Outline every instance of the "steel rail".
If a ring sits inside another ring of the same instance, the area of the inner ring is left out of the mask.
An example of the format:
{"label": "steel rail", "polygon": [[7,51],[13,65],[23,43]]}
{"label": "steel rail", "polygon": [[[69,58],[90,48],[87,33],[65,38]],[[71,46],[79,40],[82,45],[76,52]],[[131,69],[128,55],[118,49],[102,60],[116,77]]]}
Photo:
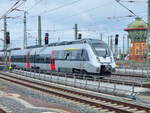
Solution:
{"label": "steel rail", "polygon": [[[74,78],[72,77],[76,76],[76,79],[82,79],[86,78],[87,80],[91,80],[92,81],[93,80],[101,82],[110,83],[118,84],[123,85],[138,86],[136,87],[150,88],[150,85],[147,85],[140,83],[132,81],[126,81],[119,79],[117,80],[109,78],[110,77],[105,78],[105,77],[102,79],[100,79],[100,76],[98,76],[90,75],[92,76],[84,74],[80,74],[66,73],[56,72],[52,72],[48,73],[40,71],[42,72],[40,73],[48,74],[52,74],[54,76],[60,76],[65,77],[66,74],[68,78]],[[93,78],[88,78],[88,77],[92,77]],[[35,73],[33,69],[32,72],[34,72]],[[69,75],[71,76],[68,76]]]}
{"label": "steel rail", "polygon": [[[8,77],[4,76],[0,76],[1,79],[4,79],[8,81],[12,82],[28,87],[45,92],[46,93],[54,94],[61,97],[76,101],[90,105],[94,106],[98,108],[100,107],[104,109],[108,109],[108,110],[117,112],[118,113],[133,113],[133,112],[126,109],[123,109],[119,107],[113,106],[112,107],[109,103],[108,105],[107,102],[110,103],[110,102],[114,104],[115,102],[117,105],[118,106],[122,105],[122,107],[128,107],[128,109],[131,108],[136,108],[138,110],[143,110],[147,112],[148,113],[150,110],[150,108],[149,108],[142,106],[136,105],[129,103],[122,102],[106,98],[99,97],[92,95],[79,92],[75,92],[71,90],[67,89],[63,89],[56,87],[47,85],[40,83],[34,82],[36,81],[26,80],[22,78],[13,77],[7,76]],[[71,92],[68,94],[64,93],[56,91],[55,92],[56,89],[61,91],[67,92]],[[100,100],[101,102],[105,101],[106,103],[107,104],[101,103],[100,104]],[[47,88],[51,88],[55,89],[55,90],[50,90]],[[71,93],[75,95],[76,95],[78,96],[73,96],[69,94]],[[84,98],[79,97],[79,95],[84,96]],[[31,83],[33,84],[37,84],[35,85],[31,85]],[[91,99],[94,99],[94,101],[91,101]],[[9,79],[12,78],[16,80]],[[2,75],[6,75],[8,74],[4,74]],[[99,103],[98,101],[99,99]],[[20,81],[17,81],[18,80]],[[25,82],[22,82],[23,81]]]}
{"label": "steel rail", "polygon": [[7,113],[7,112],[0,108],[0,113]]}
{"label": "steel rail", "polygon": [[[123,74],[123,73],[112,73],[112,75],[114,75],[114,76],[134,77],[134,78],[147,78],[148,76],[147,75],[136,75],[136,72],[134,76],[133,74]],[[150,76],[149,77],[150,77]]]}

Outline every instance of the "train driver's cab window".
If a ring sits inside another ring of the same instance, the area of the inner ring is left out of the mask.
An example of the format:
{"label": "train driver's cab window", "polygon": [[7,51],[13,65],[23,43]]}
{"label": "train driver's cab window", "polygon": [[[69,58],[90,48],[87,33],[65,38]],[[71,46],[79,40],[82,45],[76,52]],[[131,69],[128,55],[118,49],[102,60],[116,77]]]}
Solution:
{"label": "train driver's cab window", "polygon": [[110,51],[107,45],[103,43],[93,43],[92,46],[93,47],[95,51],[97,56],[104,57],[110,56]]}

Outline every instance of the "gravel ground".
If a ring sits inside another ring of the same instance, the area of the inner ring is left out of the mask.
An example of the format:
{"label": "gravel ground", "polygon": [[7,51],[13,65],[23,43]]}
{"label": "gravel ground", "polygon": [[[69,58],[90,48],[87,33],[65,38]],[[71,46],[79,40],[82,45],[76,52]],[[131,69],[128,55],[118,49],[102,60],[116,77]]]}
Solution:
{"label": "gravel ground", "polygon": [[[35,108],[36,109],[28,108],[27,108],[23,105],[13,99],[2,97],[0,99],[0,104],[1,104],[6,107],[11,111],[13,112],[11,113],[36,113],[49,112],[47,111],[52,112],[54,111],[47,110],[43,110]],[[57,113],[59,112],[54,112]]]}
{"label": "gravel ground", "polygon": [[[101,113],[103,112],[99,112],[99,111],[88,108],[85,106],[73,104],[73,103],[62,100],[61,100],[58,98],[56,98],[52,96],[50,96],[46,94],[40,93],[36,91],[31,90],[27,88],[23,88],[5,81],[0,81],[0,85],[3,85],[13,90],[17,93],[21,95],[27,96],[31,96],[30,97],[43,100],[47,102],[55,103],[55,104],[63,106],[69,108],[79,111],[82,113]],[[8,110],[14,111],[11,113],[38,113],[47,112],[51,110],[45,110],[37,109],[27,108],[23,105],[16,101],[12,99],[4,97],[0,97],[0,104],[8,108],[10,109]],[[59,112],[55,112],[53,113],[57,113]]]}

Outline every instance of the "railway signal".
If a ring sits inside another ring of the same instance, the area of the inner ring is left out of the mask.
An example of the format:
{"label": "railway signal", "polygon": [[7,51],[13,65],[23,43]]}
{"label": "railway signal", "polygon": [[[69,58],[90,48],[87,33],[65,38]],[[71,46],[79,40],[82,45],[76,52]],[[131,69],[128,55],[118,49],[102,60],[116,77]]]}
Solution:
{"label": "railway signal", "polygon": [[82,39],[82,34],[79,34],[78,37],[78,39]]}
{"label": "railway signal", "polygon": [[47,33],[45,33],[45,44],[46,46],[49,42],[48,37],[49,39],[49,34]]}
{"label": "railway signal", "polygon": [[117,34],[116,33],[115,40],[115,45],[118,45],[118,39],[119,35]]}
{"label": "railway signal", "polygon": [[115,37],[115,56],[117,59],[118,53],[118,42],[119,34],[116,34]]}
{"label": "railway signal", "polygon": [[6,44],[10,44],[10,33],[8,32],[6,32]]}

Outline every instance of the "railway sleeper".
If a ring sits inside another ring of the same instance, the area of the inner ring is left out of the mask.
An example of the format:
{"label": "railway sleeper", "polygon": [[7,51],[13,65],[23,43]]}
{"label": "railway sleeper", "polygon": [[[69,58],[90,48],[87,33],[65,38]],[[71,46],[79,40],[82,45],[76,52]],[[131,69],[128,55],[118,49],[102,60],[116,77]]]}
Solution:
{"label": "railway sleeper", "polygon": [[137,109],[135,108],[131,109],[133,108],[127,110],[132,112],[133,111],[137,111]]}
{"label": "railway sleeper", "polygon": [[119,108],[123,108],[125,106],[121,105],[116,105],[118,106],[114,106],[112,107]]}
{"label": "railway sleeper", "polygon": [[150,113],[144,110],[139,110],[135,108],[136,109],[132,109],[131,107],[131,109],[127,109],[127,111],[130,111],[134,113]]}
{"label": "railway sleeper", "polygon": [[109,113],[117,113],[114,111],[109,111],[111,112],[106,112]]}
{"label": "railway sleeper", "polygon": [[[56,91],[54,92],[60,93],[62,91]],[[86,97],[80,97],[83,99],[87,99]],[[103,103],[104,105],[106,103],[107,104],[104,100]],[[64,94],[68,94],[66,91],[66,93],[62,92]],[[84,102],[82,105],[86,105]],[[88,99],[89,100],[91,101],[91,99]],[[43,88],[46,89],[48,88]],[[35,84],[34,86],[36,86]],[[74,96],[73,94],[72,96]],[[68,100],[70,100],[69,98]],[[41,87],[40,86],[40,88],[41,88]],[[53,91],[54,91],[54,90],[53,89]]]}
{"label": "railway sleeper", "polygon": [[129,107],[123,107],[119,109],[126,109],[124,110],[131,109],[130,107]]}
{"label": "railway sleeper", "polygon": [[133,112],[136,113],[148,113],[146,111],[142,110],[140,111]]}
{"label": "railway sleeper", "polygon": [[[148,113],[143,110],[144,111],[142,111],[142,110],[138,112],[140,113]],[[107,102],[105,101],[104,101],[103,104]],[[85,96],[84,99],[87,99]],[[47,88],[46,87],[46,89],[47,89]],[[60,92],[59,91],[59,93],[60,93]],[[74,96],[74,95],[73,94],[73,96]],[[90,100],[90,99],[89,98],[89,100]],[[85,103],[84,104],[85,106]]]}
{"label": "railway sleeper", "polygon": [[109,112],[108,109],[101,109],[103,110],[99,110],[102,112]]}

